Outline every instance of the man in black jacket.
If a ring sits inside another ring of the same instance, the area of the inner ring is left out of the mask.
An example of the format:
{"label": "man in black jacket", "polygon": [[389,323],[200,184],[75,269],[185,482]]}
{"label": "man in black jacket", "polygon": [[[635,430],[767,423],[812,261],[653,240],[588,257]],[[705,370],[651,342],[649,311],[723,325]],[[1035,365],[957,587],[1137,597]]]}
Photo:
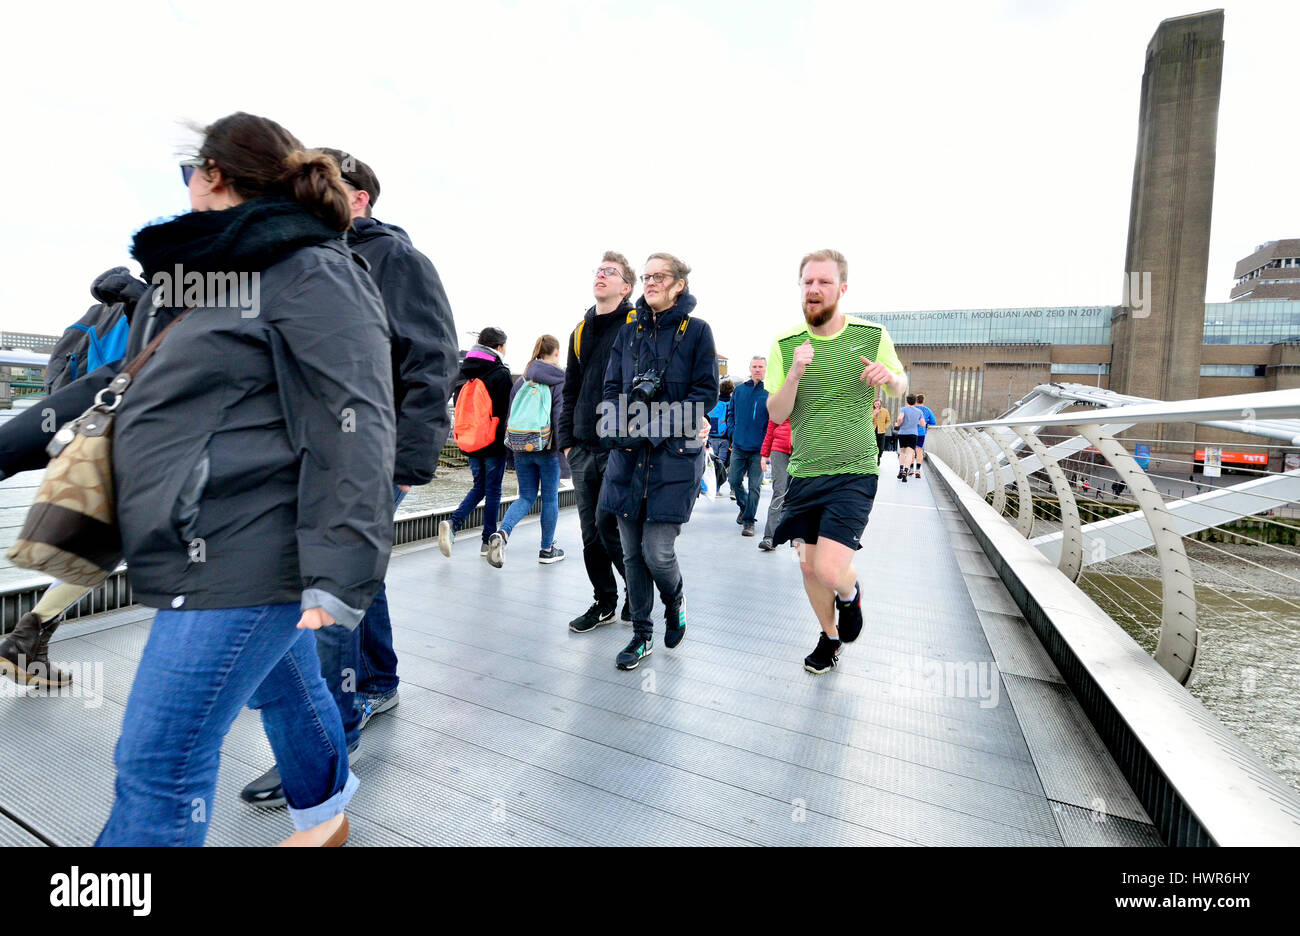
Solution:
{"label": "man in black jacket", "polygon": [[[414,247],[404,229],[375,220],[371,211],[381,192],[374,170],[351,154],[325,148],[338,164],[348,193],[353,223],[347,239],[351,250],[363,259],[383,301],[391,334],[391,356],[396,418],[396,455],[393,478],[394,511],[412,487],[432,480],[450,427],[447,406],[457,368],[457,343],[452,312],[438,274],[432,262]],[[396,707],[399,680],[385,589],[381,587],[356,630],[330,626],[317,631],[317,647],[323,675],[341,711],[349,747],[354,747],[369,718]],[[273,806],[284,802],[277,769],[273,769],[246,787],[240,796],[253,804]]]}
{"label": "man in black jacket", "polygon": [[635,636],[615,660],[619,669],[632,670],[653,650],[651,614],[656,586],[665,605],[665,647],[675,648],[684,637],[686,626],[683,581],[675,552],[675,540],[691,513],[705,465],[704,445],[709,429],[707,414],[717,403],[719,385],[714,338],[708,323],[691,315],[697,302],[688,290],[689,267],[670,253],[651,254],[643,274],[644,294],[637,304],[637,318],[619,329],[606,371],[599,428],[603,442],[611,448],[599,501],[600,508],[617,515]]}
{"label": "man in black jacket", "polygon": [[[636,316],[629,299],[636,277],[624,255],[606,251],[596,272],[593,293],[596,301],[570,336],[564,387],[564,401],[558,428],[558,441],[571,465],[582,533],[584,563],[594,591],[594,602],[588,610],[568,624],[571,631],[581,634],[614,620],[618,597],[618,583],[613,570],[625,578],[617,521],[612,514],[599,510],[597,504],[608,455],[597,433],[598,412],[603,393],[604,377],[613,344],[621,326]],[[630,622],[630,606],[625,599],[622,618]]]}

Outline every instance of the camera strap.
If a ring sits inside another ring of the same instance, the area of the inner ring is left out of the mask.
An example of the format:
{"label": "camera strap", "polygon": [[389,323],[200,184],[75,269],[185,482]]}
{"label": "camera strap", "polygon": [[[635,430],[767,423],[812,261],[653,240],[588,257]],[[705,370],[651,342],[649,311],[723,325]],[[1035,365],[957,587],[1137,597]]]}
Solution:
{"label": "camera strap", "polygon": [[[676,329],[669,354],[662,367],[662,376],[666,379],[669,366],[683,337],[690,323],[690,316],[684,316],[680,326]],[[636,350],[634,356],[635,373],[642,373],[640,358],[641,350],[644,339],[644,323],[638,319],[637,324],[638,337]],[[656,349],[655,361],[658,361]]]}

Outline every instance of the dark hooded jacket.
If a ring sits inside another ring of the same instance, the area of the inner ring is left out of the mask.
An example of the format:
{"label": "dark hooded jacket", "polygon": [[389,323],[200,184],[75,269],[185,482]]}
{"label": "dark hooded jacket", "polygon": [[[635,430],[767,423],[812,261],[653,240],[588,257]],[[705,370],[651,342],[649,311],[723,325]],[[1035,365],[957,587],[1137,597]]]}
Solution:
{"label": "dark hooded jacket", "polygon": [[404,229],[369,218],[355,218],[348,244],[369,263],[371,276],[383,299],[392,338],[391,352],[397,431],[394,483],[416,486],[431,481],[451,424],[447,406],[457,371],[457,342],[452,312],[437,271],[429,259],[414,247]]}
{"label": "dark hooded jacket", "polygon": [[[673,307],[654,318],[643,299],[637,301],[637,319],[621,327],[613,347],[605,378],[600,429],[602,437],[610,451],[598,504],[601,509],[625,518],[637,516],[644,501],[648,522],[686,523],[689,519],[705,464],[704,444],[697,434],[718,399],[718,376],[714,337],[707,322],[691,317],[675,351],[674,337],[697,303],[693,296],[684,292]],[[656,417],[639,429],[636,412],[625,404],[633,388],[633,376],[650,368],[663,372],[663,388],[653,401],[661,406],[646,408]]]}
{"label": "dark hooded jacket", "polygon": [[[129,387],[117,412],[114,434],[114,475],[123,545],[135,598],[150,607],[204,609],[300,602],[303,608],[321,607],[341,623],[355,627],[383,581],[392,541],[392,487],[395,426],[387,318],[378,291],[338,234],[288,200],[265,197],[223,211],[195,212],[139,231],[133,251],[152,283],[154,269],[219,270],[259,273],[260,299],[254,310],[201,305],[176,324]],[[156,286],[143,296],[133,319],[128,360],[185,309],[152,301]]]}
{"label": "dark hooded jacket", "polygon": [[[95,394],[109,383],[123,362],[119,358],[89,374],[73,367],[84,367],[84,361],[71,362],[65,349],[66,336],[55,348],[46,371],[47,397],[0,425],[0,479],[25,471],[43,469],[48,461],[46,449],[54,429],[77,417],[91,405]],[[97,301],[77,324],[95,329],[97,338],[105,337],[99,326],[121,314],[129,322],[137,301],[149,286],[132,275],[126,267],[115,267],[99,275],[92,283],[91,292]],[[50,392],[51,383],[60,383]]]}
{"label": "dark hooded jacket", "polygon": [[603,447],[597,431],[600,405],[603,396],[605,374],[613,345],[620,329],[634,312],[634,306],[625,299],[618,307],[608,314],[598,315],[594,304],[585,314],[583,321],[570,335],[565,369],[564,398],[565,402],[558,427],[559,449],[564,450],[578,443],[594,450]]}
{"label": "dark hooded jacket", "polygon": [[564,394],[565,372],[558,367],[542,360],[534,359],[526,366],[523,376],[516,380],[510,392],[509,405],[513,406],[516,395],[526,380],[549,386],[551,393],[551,410],[552,444],[539,454],[546,455],[557,455],[561,449],[556,443],[555,428],[558,424],[564,403]]}
{"label": "dark hooded jacket", "polygon": [[503,456],[507,453],[504,442],[507,426],[512,384],[510,370],[501,360],[495,350],[476,344],[466,356],[461,365],[455,384],[453,397],[458,400],[460,392],[467,383],[475,378],[482,379],[492,402],[492,412],[499,420],[494,441],[489,445],[465,454],[480,458]]}

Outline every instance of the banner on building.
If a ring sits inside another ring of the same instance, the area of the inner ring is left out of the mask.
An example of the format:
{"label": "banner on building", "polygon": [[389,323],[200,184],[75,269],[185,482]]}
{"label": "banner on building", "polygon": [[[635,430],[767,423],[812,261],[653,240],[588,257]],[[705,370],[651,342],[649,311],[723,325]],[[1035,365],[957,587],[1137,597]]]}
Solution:
{"label": "banner on building", "polygon": [[1213,447],[1207,447],[1204,452],[1203,461],[1203,474],[1207,477],[1221,477],[1221,467],[1222,449]]}

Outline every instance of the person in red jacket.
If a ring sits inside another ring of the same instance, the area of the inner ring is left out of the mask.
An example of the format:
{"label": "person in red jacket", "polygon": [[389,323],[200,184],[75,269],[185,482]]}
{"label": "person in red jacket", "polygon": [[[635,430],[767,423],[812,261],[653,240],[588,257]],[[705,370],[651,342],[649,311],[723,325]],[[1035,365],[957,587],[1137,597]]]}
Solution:
{"label": "person in red jacket", "polygon": [[773,496],[770,503],[763,537],[759,544],[759,550],[770,551],[774,549],[772,537],[782,515],[788,479],[788,464],[792,450],[791,427],[788,419],[779,424],[770,419],[760,451],[763,471],[771,471],[773,486]]}

